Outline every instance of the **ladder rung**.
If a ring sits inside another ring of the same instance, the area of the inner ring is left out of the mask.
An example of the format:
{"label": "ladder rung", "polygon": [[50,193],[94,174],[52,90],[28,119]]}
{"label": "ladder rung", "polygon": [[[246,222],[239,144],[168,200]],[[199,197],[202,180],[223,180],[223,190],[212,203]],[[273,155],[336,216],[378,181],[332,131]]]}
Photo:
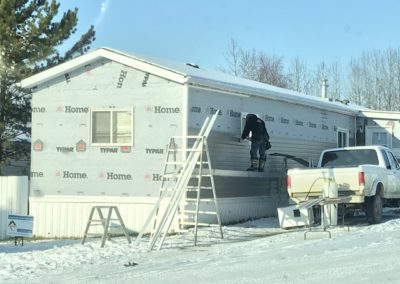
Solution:
{"label": "ladder rung", "polygon": [[[200,202],[204,202],[209,201],[207,202],[212,202],[215,200],[211,198],[200,198],[199,200]],[[194,202],[198,200],[195,198],[186,198],[185,201]]]}
{"label": "ladder rung", "polygon": [[166,178],[173,177],[175,174],[175,177],[179,177],[181,175],[179,174],[170,173],[166,173],[162,175],[164,176],[162,177]]}
{"label": "ladder rung", "polygon": [[212,177],[212,175],[208,174],[204,174],[200,175],[196,174],[195,175],[191,175],[192,178],[197,178],[201,176],[202,177]]}
{"label": "ladder rung", "polygon": [[[197,225],[200,226],[206,226],[210,227],[219,226],[218,224],[202,223],[198,222]],[[180,222],[180,225],[196,225],[196,222],[193,222],[184,221]]]}
{"label": "ladder rung", "polygon": [[[197,211],[197,213],[202,214],[206,214],[214,215],[218,214],[214,211],[199,211],[201,210]],[[182,215],[184,215],[186,213],[192,214],[196,214],[196,210],[183,210]]]}
{"label": "ladder rung", "polygon": [[172,192],[173,190],[173,188],[172,187],[169,187],[165,188],[160,188],[160,191],[168,191]]}
{"label": "ladder rung", "polygon": [[190,231],[188,229],[184,229],[180,228],[181,229],[175,229],[174,232],[179,233],[187,233]]}
{"label": "ladder rung", "polygon": [[102,234],[96,233],[86,233],[85,236],[102,236]]}
{"label": "ladder rung", "polygon": [[199,189],[197,188],[204,189],[212,189],[212,187],[208,186],[199,186],[201,187],[195,186],[188,186],[185,188],[190,189]]}
{"label": "ladder rung", "polygon": [[[92,219],[91,218],[90,223],[105,223],[107,219],[108,218],[103,218],[105,219]],[[119,221],[119,219],[117,218],[110,218],[109,221]]]}
{"label": "ladder rung", "polygon": [[189,148],[187,149],[169,149],[166,151],[171,152],[177,152],[175,151],[184,152],[200,152],[204,151],[203,149],[199,150],[194,150]]}
{"label": "ladder rung", "polygon": [[95,219],[97,220],[90,220],[90,224],[95,223],[103,223],[107,220],[106,219],[100,220]]}

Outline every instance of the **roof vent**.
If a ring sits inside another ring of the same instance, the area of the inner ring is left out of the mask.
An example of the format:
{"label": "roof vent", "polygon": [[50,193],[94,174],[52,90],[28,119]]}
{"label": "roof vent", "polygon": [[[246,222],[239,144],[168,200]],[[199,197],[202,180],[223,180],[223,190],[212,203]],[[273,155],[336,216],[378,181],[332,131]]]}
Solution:
{"label": "roof vent", "polygon": [[322,98],[326,98],[328,97],[327,92],[328,87],[327,80],[328,79],[325,79],[321,80],[321,96]]}
{"label": "roof vent", "polygon": [[191,67],[199,69],[199,66],[197,64],[191,63],[186,63],[186,65]]}

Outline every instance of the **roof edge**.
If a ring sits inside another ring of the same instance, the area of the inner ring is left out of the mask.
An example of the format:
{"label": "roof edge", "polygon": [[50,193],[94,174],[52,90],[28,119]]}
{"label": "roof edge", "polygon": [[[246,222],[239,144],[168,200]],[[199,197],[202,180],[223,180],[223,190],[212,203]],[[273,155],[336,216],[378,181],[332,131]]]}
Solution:
{"label": "roof edge", "polygon": [[22,80],[19,85],[24,88],[31,88],[56,77],[62,74],[67,73],[75,69],[91,63],[102,57],[130,67],[143,70],[144,72],[148,72],[182,84],[186,82],[186,76],[169,69],[163,68],[163,67],[141,59],[123,53],[112,49],[102,47],[77,57],[41,72]]}

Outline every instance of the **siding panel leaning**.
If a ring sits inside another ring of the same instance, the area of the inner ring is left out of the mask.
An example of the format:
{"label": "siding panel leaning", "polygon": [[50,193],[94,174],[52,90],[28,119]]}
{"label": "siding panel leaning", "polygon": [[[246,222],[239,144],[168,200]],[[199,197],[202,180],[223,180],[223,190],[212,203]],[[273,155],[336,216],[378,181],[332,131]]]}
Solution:
{"label": "siding panel leaning", "polygon": [[1,176],[0,179],[0,240],[3,240],[7,238],[6,231],[7,233],[7,222],[8,214],[28,214],[28,191],[29,193],[28,176]]}

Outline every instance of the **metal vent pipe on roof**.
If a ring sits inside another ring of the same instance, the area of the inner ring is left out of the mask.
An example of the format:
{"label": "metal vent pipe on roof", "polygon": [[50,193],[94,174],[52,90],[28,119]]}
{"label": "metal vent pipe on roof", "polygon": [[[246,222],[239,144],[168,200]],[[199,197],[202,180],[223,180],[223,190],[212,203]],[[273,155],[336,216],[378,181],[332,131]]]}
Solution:
{"label": "metal vent pipe on roof", "polygon": [[326,98],[328,97],[327,94],[327,89],[329,85],[327,83],[327,79],[323,79],[322,81],[321,79],[321,96],[322,98]]}

